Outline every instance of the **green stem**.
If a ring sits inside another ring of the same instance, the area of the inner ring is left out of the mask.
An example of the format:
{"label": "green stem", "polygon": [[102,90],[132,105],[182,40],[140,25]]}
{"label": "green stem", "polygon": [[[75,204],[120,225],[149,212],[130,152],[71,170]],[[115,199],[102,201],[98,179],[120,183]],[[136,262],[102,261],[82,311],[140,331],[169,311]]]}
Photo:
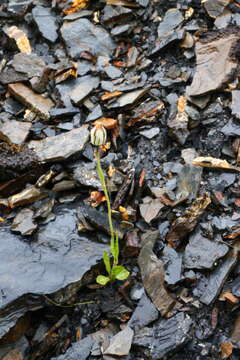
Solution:
{"label": "green stem", "polygon": [[[97,149],[96,154],[97,168],[97,172],[103,189],[107,204],[108,218],[110,232],[111,236],[111,240],[110,247],[112,249],[114,249],[114,236],[115,238],[114,230],[112,222],[112,213],[111,208],[110,201],[106,184],[104,174],[102,170],[100,159],[99,149]],[[114,264],[115,262],[115,257],[114,259]]]}

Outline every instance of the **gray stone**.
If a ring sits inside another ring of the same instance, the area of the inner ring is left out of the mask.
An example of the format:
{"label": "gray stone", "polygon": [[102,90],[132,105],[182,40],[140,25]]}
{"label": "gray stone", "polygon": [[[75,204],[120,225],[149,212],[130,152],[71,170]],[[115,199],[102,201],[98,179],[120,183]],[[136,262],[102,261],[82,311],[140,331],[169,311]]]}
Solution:
{"label": "gray stone", "polygon": [[98,190],[102,191],[102,187],[97,173],[95,164],[84,164],[84,167],[83,164],[74,169],[74,171],[73,178],[81,185],[88,186],[92,187]]}
{"label": "gray stone", "polygon": [[54,16],[52,15],[51,10],[50,8],[46,8],[41,6],[37,6],[33,8],[32,12],[33,18],[36,23],[38,27],[39,31],[45,39],[50,41],[54,43],[57,39],[58,38],[58,34],[57,32],[58,28],[56,24],[56,20]]}
{"label": "gray stone", "polygon": [[236,50],[239,43],[238,29],[235,31],[231,30],[218,31],[209,33],[208,41],[200,40],[196,42],[195,48],[197,60],[197,68],[191,85],[187,89],[187,96],[196,96],[203,95],[209,92],[222,88],[224,84],[230,81],[236,72],[238,65],[238,60]]}
{"label": "gray stone", "polygon": [[115,44],[110,37],[107,31],[100,26],[93,25],[88,19],[80,19],[70,22],[65,22],[61,28],[61,33],[64,40],[66,44],[67,49],[70,56],[75,59],[79,58],[82,52],[90,52],[93,56],[106,55],[110,56],[115,48]]}
{"label": "gray stone", "polygon": [[213,240],[210,240],[202,236],[201,233],[195,233],[190,238],[189,243],[186,247],[184,255],[184,264],[185,268],[195,269],[211,269],[214,265],[216,261],[226,255],[229,250],[228,246]]}
{"label": "gray stone", "polygon": [[157,320],[159,316],[159,312],[158,311],[154,305],[150,300],[145,293],[144,293],[139,302],[132,315],[130,321],[129,319],[128,325],[136,330],[144,327],[156,320]]}
{"label": "gray stone", "polygon": [[160,129],[158,128],[152,128],[150,129],[144,130],[139,132],[139,134],[140,134],[148,139],[151,139],[158,135],[160,133]]}
{"label": "gray stone", "polygon": [[175,29],[182,23],[184,19],[182,14],[178,9],[172,8],[173,9],[169,9],[165,14],[163,21],[159,24],[158,31],[158,37],[161,38],[165,37],[167,35]]}
{"label": "gray stone", "polygon": [[167,284],[172,285],[176,284],[177,282],[181,280],[182,266],[182,255],[174,250],[174,249],[167,246],[165,246],[162,253],[161,260],[163,261],[165,270],[165,280]]}
{"label": "gray stone", "polygon": [[45,163],[45,162],[62,161],[67,159],[71,156],[81,152],[88,141],[89,137],[89,132],[85,126],[78,128],[56,136],[48,137],[42,140],[31,141],[27,146],[34,151],[40,162]]}
{"label": "gray stone", "polygon": [[232,93],[232,102],[231,106],[232,114],[236,116],[239,120],[240,118],[240,90],[233,90]]}
{"label": "gray stone", "polygon": [[224,260],[210,275],[208,279],[207,285],[200,298],[201,302],[207,305],[209,305],[216,299],[222,288],[229,274],[237,263],[238,259],[238,256],[235,250],[232,250]]}
{"label": "gray stone", "polygon": [[203,2],[203,5],[207,12],[210,17],[215,18],[221,15],[223,12],[225,8],[230,2],[232,0],[207,0]]}
{"label": "gray stone", "polygon": [[157,324],[153,328],[154,334],[150,352],[152,360],[158,360],[163,359],[167,355],[175,351],[180,347],[184,345],[187,341],[191,339],[191,330],[192,322],[191,318],[187,315],[183,313],[179,313],[173,317],[169,319],[165,319],[159,320]]}
{"label": "gray stone", "polygon": [[72,344],[70,348],[67,350],[65,354],[52,358],[52,360],[87,360],[91,352],[94,342],[91,336],[88,336],[84,338],[77,342]]}
{"label": "gray stone", "polygon": [[81,79],[82,80],[81,84],[74,88],[70,95],[72,101],[77,105],[81,103],[87,95],[89,95],[92,91],[93,90],[98,87],[99,83],[99,78],[97,77],[86,76]]}
{"label": "gray stone", "polygon": [[4,310],[7,305],[12,305],[16,302],[15,308],[21,304],[20,300],[23,299],[23,304],[26,304],[26,298],[22,299],[23,295],[29,296],[32,294],[51,294],[55,293],[71,284],[71,289],[64,290],[56,301],[66,301],[67,298],[73,296],[80,286],[82,276],[102,258],[103,251],[107,250],[107,246],[96,242],[90,235],[86,237],[78,234],[76,227],[76,214],[74,209],[69,210],[61,208],[58,208],[58,215],[55,220],[49,223],[39,232],[37,237],[34,242],[25,242],[16,235],[11,234],[7,228],[0,228],[0,234],[1,238],[0,249],[2,256],[0,267],[0,275],[1,287],[3,296],[0,305],[0,310]]}
{"label": "gray stone", "polygon": [[32,125],[31,123],[18,121],[14,120],[7,120],[0,125],[0,139],[9,143],[20,145],[24,143],[29,133],[30,129]]}
{"label": "gray stone", "polygon": [[128,355],[132,344],[132,341],[134,333],[132,329],[128,326],[126,328],[122,330],[114,336],[111,338],[110,343],[106,350],[104,350],[103,354],[105,355],[120,356],[124,356]]}
{"label": "gray stone", "polygon": [[22,73],[27,74],[29,78],[36,76],[41,76],[46,66],[46,65],[43,59],[35,54],[31,54],[19,53],[15,55],[12,61],[12,65],[15,70]]}

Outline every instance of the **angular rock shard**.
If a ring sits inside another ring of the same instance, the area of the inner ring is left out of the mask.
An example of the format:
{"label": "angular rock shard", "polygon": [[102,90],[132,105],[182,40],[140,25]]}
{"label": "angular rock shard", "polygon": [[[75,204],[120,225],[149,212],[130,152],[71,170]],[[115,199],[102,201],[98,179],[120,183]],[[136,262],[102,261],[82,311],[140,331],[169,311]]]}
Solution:
{"label": "angular rock shard", "polygon": [[32,141],[28,144],[28,148],[34,151],[40,162],[44,163],[49,162],[58,161],[62,161],[68,159],[69,157],[82,151],[89,138],[89,132],[86,127],[80,127],[80,128],[72,130],[62,134],[55,136],[45,138],[47,139],[36,141]]}
{"label": "angular rock shard", "polygon": [[238,67],[239,59],[238,55],[239,37],[239,28],[233,27],[226,30],[213,32],[206,34],[204,38],[200,39],[196,44],[196,48],[195,48],[197,60],[196,72],[194,76],[192,84],[187,89],[187,96],[196,96],[203,95],[209,92],[220,89],[228,82],[234,79]]}

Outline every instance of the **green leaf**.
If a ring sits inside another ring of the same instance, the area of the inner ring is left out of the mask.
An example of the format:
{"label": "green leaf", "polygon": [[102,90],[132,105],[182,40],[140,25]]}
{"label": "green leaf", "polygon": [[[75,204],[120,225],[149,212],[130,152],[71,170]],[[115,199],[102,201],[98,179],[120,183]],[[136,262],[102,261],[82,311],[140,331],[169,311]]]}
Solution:
{"label": "green leaf", "polygon": [[112,270],[111,275],[113,279],[123,280],[127,279],[130,273],[129,272],[129,271],[122,266],[113,266]]}
{"label": "green leaf", "polygon": [[98,275],[100,276],[97,276],[96,281],[98,284],[105,286],[110,280],[110,278],[102,275]]}
{"label": "green leaf", "polygon": [[103,254],[103,259],[105,266],[106,270],[108,273],[109,275],[111,272],[111,266],[110,259],[109,255],[107,251],[104,251]]}

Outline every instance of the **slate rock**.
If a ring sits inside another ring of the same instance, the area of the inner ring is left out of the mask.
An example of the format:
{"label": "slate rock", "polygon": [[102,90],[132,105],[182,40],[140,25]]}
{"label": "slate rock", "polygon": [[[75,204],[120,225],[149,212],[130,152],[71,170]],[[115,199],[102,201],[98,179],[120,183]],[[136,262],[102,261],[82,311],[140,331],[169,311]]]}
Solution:
{"label": "slate rock", "polygon": [[140,131],[139,134],[140,134],[148,139],[151,139],[158,135],[160,133],[160,129],[158,128],[150,128],[152,129],[148,129]]}
{"label": "slate rock", "polygon": [[154,335],[152,343],[150,352],[153,360],[159,360],[179,349],[182,346],[188,342],[192,337],[191,332],[192,322],[191,318],[187,315],[183,313],[178,313],[178,314],[169,319],[165,320],[164,319],[160,320],[154,325],[153,330]]}
{"label": "slate rock", "polygon": [[73,177],[80,185],[89,186],[99,190],[102,191],[102,187],[96,170],[96,166],[94,162],[93,164],[83,164],[74,169],[74,172]]}
{"label": "slate rock", "polygon": [[105,355],[120,356],[124,356],[128,355],[132,344],[132,341],[134,333],[132,329],[128,326],[122,330],[110,339],[110,343],[108,347],[104,350],[103,354]]}
{"label": "slate rock", "polygon": [[177,199],[186,198],[190,200],[192,200],[196,198],[199,189],[200,183],[202,179],[202,175],[203,169],[200,167],[195,166],[191,165],[187,165],[183,166],[178,176],[177,186],[176,197]]}
{"label": "slate rock", "polygon": [[0,124],[0,139],[9,143],[20,145],[24,143],[28,135],[32,125],[31,123],[18,121],[14,120],[8,120],[4,122],[2,123],[4,124]]}
{"label": "slate rock", "polygon": [[40,162],[45,163],[45,162],[62,161],[67,159],[73,155],[81,152],[88,141],[89,137],[89,132],[84,126],[59,135],[55,136],[48,137],[42,140],[38,140],[29,142],[28,148],[34,151],[36,155]]}
{"label": "slate rock", "polygon": [[223,12],[225,8],[230,2],[232,0],[207,0],[205,1],[204,1],[203,5],[207,12],[210,17],[215,18],[221,15]]}
{"label": "slate rock", "polygon": [[182,266],[182,255],[174,250],[174,249],[167,246],[165,246],[162,253],[161,260],[163,261],[165,270],[165,280],[167,284],[172,285],[176,284],[177,282],[181,280]]}
{"label": "slate rock", "polygon": [[240,297],[240,276],[237,276],[236,280],[235,278],[231,285],[232,292],[234,296]]}
{"label": "slate rock", "polygon": [[52,358],[52,360],[87,360],[91,352],[94,342],[91,336],[88,336],[75,343],[73,343],[69,349],[67,349],[66,353],[62,355]]}
{"label": "slate rock", "polygon": [[36,23],[39,30],[39,31],[45,39],[53,43],[57,40],[58,36],[57,32],[58,28],[56,24],[56,20],[52,13],[50,8],[48,8],[40,6],[35,6],[32,11],[33,18]]}
{"label": "slate rock", "polygon": [[115,45],[109,35],[107,31],[100,26],[93,25],[88,19],[80,19],[70,22],[65,22],[61,28],[61,33],[64,41],[65,41],[68,52],[71,57],[75,59],[79,58],[82,52],[90,52],[94,56],[107,55],[111,56],[114,49],[115,49]]}
{"label": "slate rock", "polygon": [[83,101],[85,97],[91,93],[93,89],[97,88],[99,84],[99,77],[95,77],[88,76],[81,78],[81,84],[74,88],[70,95],[71,99],[74,103],[74,104],[78,105]]}
{"label": "slate rock", "polygon": [[213,240],[210,240],[204,237],[198,232],[190,237],[189,242],[185,249],[184,258],[184,264],[185,268],[194,269],[211,269],[214,265],[216,261],[226,255],[229,250],[228,246]]}
{"label": "slate rock", "polygon": [[46,66],[46,65],[43,59],[35,54],[31,54],[19,53],[15,55],[14,56],[11,64],[15,70],[22,73],[27,74],[29,78],[36,76],[40,76],[43,72]]}
{"label": "slate rock", "polygon": [[183,40],[185,36],[186,32],[185,29],[181,29],[179,30],[175,30],[171,32],[165,36],[156,40],[155,46],[151,53],[151,55],[154,55],[161,50],[170,44],[174,43],[174,42]]}
{"label": "slate rock", "polygon": [[232,93],[232,102],[231,106],[232,114],[236,116],[239,120],[240,118],[240,90],[233,90]]}
{"label": "slate rock", "polygon": [[197,65],[192,84],[187,89],[187,96],[196,96],[203,95],[211,91],[217,90],[222,88],[224,84],[232,80],[236,71],[238,66],[237,49],[239,42],[238,32],[239,32],[238,28],[232,28],[227,30],[211,32],[202,39],[196,42],[195,51],[196,51]]}
{"label": "slate rock", "polygon": [[165,14],[162,22],[160,22],[158,29],[158,37],[161,38],[165,37],[167,35],[175,29],[182,23],[184,19],[182,14],[178,9],[172,8],[173,9],[169,9]]}
{"label": "slate rock", "polygon": [[[74,208],[70,210],[61,208],[55,220],[47,224],[38,234],[37,239],[33,242],[25,242],[16,235],[11,234],[7,228],[1,228],[0,231],[1,238],[0,249],[2,256],[0,267],[0,280],[4,295],[1,300],[0,310],[16,301],[26,294],[49,294],[54,293],[70,284],[74,284],[71,290],[73,296],[73,291],[77,291],[80,285],[80,280],[85,273],[102,258],[103,251],[107,249],[106,245],[94,242],[90,237],[86,237],[78,234],[76,228],[76,217]],[[64,296],[69,296],[65,289]]]}
{"label": "slate rock", "polygon": [[128,325],[136,330],[144,327],[148,325],[154,321],[158,319],[159,315],[158,311],[154,305],[150,300],[145,293],[144,293],[141,298],[131,317],[131,318],[128,323]]}
{"label": "slate rock", "polygon": [[142,96],[146,94],[147,90],[145,89],[141,89],[139,90],[135,90],[124,94],[119,96],[115,103],[114,103],[108,108],[113,108],[129,106],[132,105],[139,100]]}
{"label": "slate rock", "polygon": [[8,88],[10,92],[15,98],[28,107],[34,112],[42,119],[45,120],[49,119],[50,116],[49,111],[54,105],[54,103],[48,98],[46,98],[41,95],[37,94],[24,84],[18,82],[16,83],[12,83],[8,85]]}
{"label": "slate rock", "polygon": [[228,255],[223,261],[210,275],[208,279],[207,285],[200,298],[201,302],[207,305],[209,305],[216,299],[222,288],[229,274],[232,270],[235,265],[236,265],[238,257],[236,251],[232,250]]}
{"label": "slate rock", "polygon": [[149,223],[154,219],[156,218],[159,212],[164,206],[164,204],[158,199],[153,199],[150,197],[145,197],[143,200],[143,204],[140,204],[139,208],[140,210],[141,215],[147,223]]}
{"label": "slate rock", "polygon": [[237,122],[236,124],[231,118],[228,123],[224,126],[221,129],[221,131],[224,135],[229,136],[240,136],[240,126]]}

